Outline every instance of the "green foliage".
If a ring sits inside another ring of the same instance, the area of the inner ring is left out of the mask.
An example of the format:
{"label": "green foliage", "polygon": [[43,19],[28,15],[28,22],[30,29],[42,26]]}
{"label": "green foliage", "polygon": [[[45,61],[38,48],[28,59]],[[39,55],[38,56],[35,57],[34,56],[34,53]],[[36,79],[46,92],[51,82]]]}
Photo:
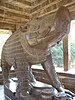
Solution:
{"label": "green foliage", "polygon": [[[63,43],[61,41],[60,43],[55,45],[55,46],[51,48],[52,57],[53,59],[53,63],[59,67],[63,66]],[[70,58],[71,64],[74,60],[75,62],[75,43],[73,42],[71,42],[70,45]]]}
{"label": "green foliage", "polygon": [[58,66],[58,67],[63,66],[63,46],[61,41],[59,44],[57,44],[53,47],[51,49],[52,56],[54,64]]}
{"label": "green foliage", "polygon": [[75,43],[73,41],[70,46],[71,57],[71,61],[72,63],[75,59]]}

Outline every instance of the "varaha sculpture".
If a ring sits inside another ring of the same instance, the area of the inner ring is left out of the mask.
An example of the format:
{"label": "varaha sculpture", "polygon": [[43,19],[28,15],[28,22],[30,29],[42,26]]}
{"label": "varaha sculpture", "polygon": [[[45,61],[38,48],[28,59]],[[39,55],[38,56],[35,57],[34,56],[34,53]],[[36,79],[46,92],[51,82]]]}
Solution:
{"label": "varaha sculpture", "polygon": [[[56,13],[56,14],[52,20],[51,19],[50,15],[48,15],[44,17],[40,18],[35,18],[37,19],[32,20],[18,30],[10,36],[3,46],[1,62],[1,65],[3,73],[4,85],[7,81],[8,83],[10,69],[13,64],[18,80],[17,94],[19,98],[24,96],[28,95],[31,90],[32,86],[31,85],[31,81],[35,81],[34,75],[32,74],[31,65],[36,64],[41,64],[46,72],[47,72],[48,77],[51,78],[53,84],[52,85],[59,91],[65,91],[65,90],[58,78],[52,62],[52,57],[50,51],[50,47],[54,46],[56,43],[60,41],[63,37],[69,33],[70,28],[70,24],[71,20],[69,11],[66,7],[62,6],[63,7],[60,7]],[[69,94],[71,94],[70,91]]]}

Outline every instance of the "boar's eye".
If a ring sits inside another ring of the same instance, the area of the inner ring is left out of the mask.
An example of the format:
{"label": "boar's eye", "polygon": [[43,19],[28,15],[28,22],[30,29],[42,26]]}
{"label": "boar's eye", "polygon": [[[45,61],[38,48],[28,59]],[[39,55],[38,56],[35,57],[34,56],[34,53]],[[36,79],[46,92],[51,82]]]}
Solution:
{"label": "boar's eye", "polygon": [[26,32],[27,30],[27,26],[20,26],[20,30],[23,32]]}

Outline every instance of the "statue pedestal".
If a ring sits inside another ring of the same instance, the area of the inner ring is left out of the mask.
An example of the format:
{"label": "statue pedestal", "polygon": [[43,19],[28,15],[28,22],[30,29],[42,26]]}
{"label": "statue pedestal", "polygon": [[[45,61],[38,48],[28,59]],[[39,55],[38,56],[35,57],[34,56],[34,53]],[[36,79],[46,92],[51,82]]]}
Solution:
{"label": "statue pedestal", "polygon": [[[31,90],[30,95],[24,96],[20,94],[20,100],[68,100],[70,99],[67,99],[66,94],[62,93],[64,92],[60,92],[58,93],[56,89],[51,86],[52,85],[47,84],[37,81],[32,83],[31,83],[33,87],[32,92]],[[15,78],[11,79],[10,78],[10,83],[8,83],[4,86],[5,100],[19,100],[19,97],[16,97],[16,90],[18,83],[17,84],[17,79]],[[75,98],[74,98],[70,100],[75,100]],[[54,99],[52,99],[53,96]]]}
{"label": "statue pedestal", "polygon": [[5,84],[4,87],[4,92],[6,100],[18,100],[13,98],[16,98],[15,93],[16,95],[16,90],[17,86],[18,82],[17,84],[17,79],[16,78],[12,79],[14,80],[10,79],[10,83]]}
{"label": "statue pedestal", "polygon": [[[32,91],[31,92],[30,95],[27,96],[22,96],[20,97],[21,100],[40,100],[39,98],[43,90],[48,89],[54,91],[54,92],[58,92],[50,85],[38,81],[31,83],[33,87]],[[6,98],[6,100],[20,100],[16,97],[16,89],[18,84],[16,78],[10,79],[10,83],[8,83],[4,87],[5,98]],[[41,100],[42,100],[42,99]]]}

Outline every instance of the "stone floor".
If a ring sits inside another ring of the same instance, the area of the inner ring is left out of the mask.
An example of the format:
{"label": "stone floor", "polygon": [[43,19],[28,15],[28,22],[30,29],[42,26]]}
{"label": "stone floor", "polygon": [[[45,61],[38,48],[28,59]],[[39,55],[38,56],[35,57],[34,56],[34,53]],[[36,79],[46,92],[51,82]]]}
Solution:
{"label": "stone floor", "polygon": [[0,100],[5,100],[4,93],[4,86],[2,85],[0,85]]}

